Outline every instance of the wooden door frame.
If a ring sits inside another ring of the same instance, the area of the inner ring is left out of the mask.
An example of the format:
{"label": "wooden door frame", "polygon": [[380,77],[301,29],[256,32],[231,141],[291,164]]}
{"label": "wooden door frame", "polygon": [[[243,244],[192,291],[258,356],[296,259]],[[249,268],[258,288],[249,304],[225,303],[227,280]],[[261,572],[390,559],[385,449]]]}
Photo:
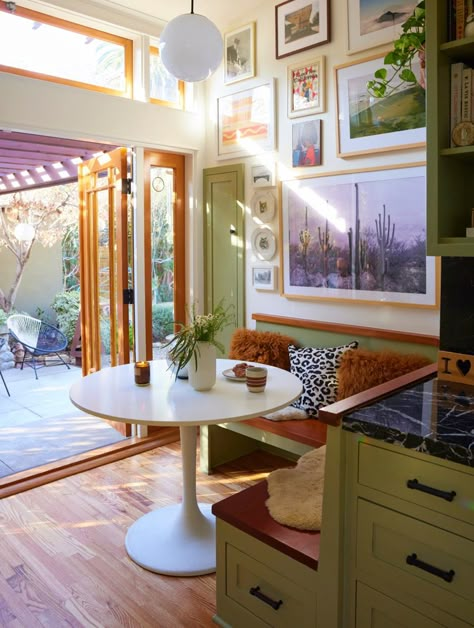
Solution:
{"label": "wooden door frame", "polygon": [[[81,288],[81,325],[82,371],[84,376],[101,368],[99,293],[97,277],[99,261],[98,256],[98,216],[96,211],[88,211],[88,195],[93,194],[92,205],[94,210],[98,207],[95,192],[108,190],[109,200],[109,250],[113,262],[109,269],[111,309],[118,312],[119,330],[116,329],[114,316],[111,325],[111,346],[112,366],[115,365],[117,353],[120,365],[130,362],[130,347],[128,329],[128,308],[124,304],[123,294],[128,285],[128,200],[126,190],[123,189],[123,179],[127,179],[127,148],[117,148],[106,154],[108,161],[103,154],[80,164],[78,169],[79,209],[80,268]],[[107,170],[108,186],[96,186],[98,173]],[[92,176],[92,186],[87,185]],[[115,331],[119,333],[117,342]],[[114,230],[114,217],[117,231]]]}
{"label": "wooden door frame", "polygon": [[150,169],[153,166],[173,169],[174,174],[173,231],[174,255],[174,316],[176,321],[185,321],[186,313],[186,269],[185,246],[186,241],[185,190],[185,155],[149,149],[144,151],[144,239],[143,243],[144,259],[146,346],[146,359],[151,360],[153,356],[152,337],[152,300],[151,277],[151,190]]}

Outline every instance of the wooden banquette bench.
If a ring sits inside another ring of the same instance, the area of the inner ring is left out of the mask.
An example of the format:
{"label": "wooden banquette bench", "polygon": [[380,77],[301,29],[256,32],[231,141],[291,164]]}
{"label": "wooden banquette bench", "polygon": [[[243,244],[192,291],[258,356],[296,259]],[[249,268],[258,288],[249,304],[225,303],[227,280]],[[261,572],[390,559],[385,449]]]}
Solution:
{"label": "wooden banquette bench", "polygon": [[[214,467],[259,449],[263,449],[294,460],[311,449],[319,447],[326,442],[326,424],[315,419],[272,421],[262,417],[257,417],[243,421],[200,427],[200,463],[202,471],[210,473]],[[439,340],[436,336],[350,325],[331,323],[314,320],[290,318],[264,314],[253,314],[257,330],[275,332],[293,337],[300,347],[332,347],[346,344],[354,340],[359,343],[359,347],[372,351],[390,351],[405,354],[414,354],[426,356],[431,362],[436,362]]]}

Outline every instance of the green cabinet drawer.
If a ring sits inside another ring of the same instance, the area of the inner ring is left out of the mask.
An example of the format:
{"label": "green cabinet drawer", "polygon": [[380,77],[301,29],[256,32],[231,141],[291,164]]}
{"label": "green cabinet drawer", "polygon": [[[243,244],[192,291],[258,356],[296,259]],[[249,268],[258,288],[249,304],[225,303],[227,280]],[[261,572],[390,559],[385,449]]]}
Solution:
{"label": "green cabinet drawer", "polygon": [[314,628],[316,624],[316,592],[306,589],[292,579],[299,580],[297,572],[300,565],[295,561],[295,574],[289,573],[284,575],[273,570],[231,545],[227,543],[226,558],[226,580],[227,596],[248,610],[254,616],[263,622],[256,621],[255,626],[271,626],[275,628],[287,628],[292,625],[301,628]]}
{"label": "green cabinet drawer", "polygon": [[356,615],[356,628],[443,628],[443,625],[431,619],[366,585],[361,582],[357,582]]}
{"label": "green cabinet drawer", "polygon": [[[474,525],[474,474],[467,466],[464,473],[462,465],[456,465],[456,470],[436,463],[436,458],[430,457],[425,461],[411,456],[406,453],[399,453],[365,443],[359,443],[358,483],[429,509]],[[455,494],[450,502],[446,499],[453,491]],[[426,492],[427,488],[435,492]]]}
{"label": "green cabinet drawer", "polygon": [[363,580],[375,584],[383,581],[396,584],[397,589],[408,593],[465,621],[474,616],[474,542],[436,527],[362,499],[357,500],[357,543],[356,566],[358,577],[364,574]]}

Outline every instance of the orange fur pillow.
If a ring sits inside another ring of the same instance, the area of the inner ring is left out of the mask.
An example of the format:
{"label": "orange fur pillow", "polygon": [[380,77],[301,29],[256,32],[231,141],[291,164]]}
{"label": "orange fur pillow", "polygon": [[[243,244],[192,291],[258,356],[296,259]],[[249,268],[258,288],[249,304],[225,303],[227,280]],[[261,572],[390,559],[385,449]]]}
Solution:
{"label": "orange fur pillow", "polygon": [[343,356],[338,371],[338,400],[340,400],[373,387],[427,365],[433,361],[428,358],[417,354],[404,354],[391,351],[372,351],[360,348],[355,350],[346,352]]}
{"label": "orange fur pillow", "polygon": [[276,332],[262,331],[240,328],[235,330],[231,339],[229,354],[229,359],[234,359],[252,362],[263,363],[290,370],[290,365],[288,347],[291,344],[295,345],[297,344],[293,338]]}

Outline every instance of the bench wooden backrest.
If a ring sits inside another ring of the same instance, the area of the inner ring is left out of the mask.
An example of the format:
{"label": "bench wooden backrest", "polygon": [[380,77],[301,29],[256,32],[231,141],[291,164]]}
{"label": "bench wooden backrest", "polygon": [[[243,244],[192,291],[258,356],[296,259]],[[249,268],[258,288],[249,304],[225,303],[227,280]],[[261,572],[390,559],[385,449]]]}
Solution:
{"label": "bench wooden backrest", "polygon": [[439,337],[409,332],[387,330],[383,329],[341,324],[305,319],[300,319],[257,313],[252,315],[258,330],[277,332],[291,336],[302,346],[321,347],[330,347],[345,344],[354,340],[359,341],[359,346],[372,350],[389,350],[404,353],[416,353],[427,357],[436,363],[439,343]]}

